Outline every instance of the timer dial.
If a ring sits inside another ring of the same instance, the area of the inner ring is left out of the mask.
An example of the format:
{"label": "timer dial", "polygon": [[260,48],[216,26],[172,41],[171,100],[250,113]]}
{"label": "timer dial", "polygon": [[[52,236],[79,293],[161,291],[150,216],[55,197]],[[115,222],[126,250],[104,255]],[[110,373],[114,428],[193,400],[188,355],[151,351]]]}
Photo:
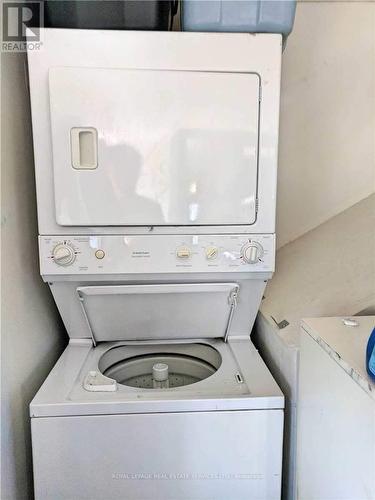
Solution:
{"label": "timer dial", "polygon": [[262,256],[263,254],[263,248],[259,243],[255,242],[249,242],[244,245],[241,250],[241,256],[244,262],[248,263],[249,264],[256,264]]}
{"label": "timer dial", "polygon": [[76,258],[75,249],[69,244],[64,243],[60,243],[55,246],[52,252],[52,256],[53,260],[57,265],[62,266],[68,266],[74,263]]}

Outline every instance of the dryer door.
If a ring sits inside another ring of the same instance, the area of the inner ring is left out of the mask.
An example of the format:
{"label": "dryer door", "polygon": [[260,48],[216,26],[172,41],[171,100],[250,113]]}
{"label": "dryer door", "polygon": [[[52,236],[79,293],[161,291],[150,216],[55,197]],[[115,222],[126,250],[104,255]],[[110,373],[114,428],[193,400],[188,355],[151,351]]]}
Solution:
{"label": "dryer door", "polygon": [[55,196],[57,223],[64,226],[130,226],[249,225],[256,221],[256,206],[258,151],[259,75],[250,73],[84,68],[57,67],[50,70],[49,78]]}

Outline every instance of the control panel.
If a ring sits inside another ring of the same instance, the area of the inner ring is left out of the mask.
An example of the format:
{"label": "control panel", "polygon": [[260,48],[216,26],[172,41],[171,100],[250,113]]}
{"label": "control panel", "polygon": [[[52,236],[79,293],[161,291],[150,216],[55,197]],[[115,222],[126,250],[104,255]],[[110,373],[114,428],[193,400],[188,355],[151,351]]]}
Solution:
{"label": "control panel", "polygon": [[117,235],[64,237],[58,236],[43,236],[39,238],[41,269],[41,275],[108,274],[117,274],[207,272],[274,272],[275,248],[275,238],[273,234],[242,235],[148,235],[126,236]]}

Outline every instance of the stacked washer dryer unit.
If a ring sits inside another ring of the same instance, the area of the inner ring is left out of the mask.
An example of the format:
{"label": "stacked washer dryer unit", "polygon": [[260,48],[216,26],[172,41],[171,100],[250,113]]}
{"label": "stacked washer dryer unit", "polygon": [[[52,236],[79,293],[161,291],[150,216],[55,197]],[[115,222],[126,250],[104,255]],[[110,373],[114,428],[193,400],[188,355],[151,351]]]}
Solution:
{"label": "stacked washer dryer unit", "polygon": [[281,49],[280,35],[126,32],[45,29],[43,50],[28,54],[35,155],[41,276],[48,282],[70,338],[68,346],[30,405],[36,499],[144,500],[189,499],[277,499],[280,494],[284,398],[250,340],[250,332],[267,282],[275,268],[275,209]]}

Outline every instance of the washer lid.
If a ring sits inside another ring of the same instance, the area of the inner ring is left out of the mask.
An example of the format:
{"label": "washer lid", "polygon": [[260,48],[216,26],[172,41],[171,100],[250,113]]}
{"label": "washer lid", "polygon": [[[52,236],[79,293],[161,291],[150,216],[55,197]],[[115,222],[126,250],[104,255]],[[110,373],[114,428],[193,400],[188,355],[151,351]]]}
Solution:
{"label": "washer lid", "polygon": [[232,318],[236,304],[239,287],[238,283],[189,283],[191,284],[113,285],[78,287],[77,292],[92,335],[93,342],[124,340],[210,338],[228,337]]}

